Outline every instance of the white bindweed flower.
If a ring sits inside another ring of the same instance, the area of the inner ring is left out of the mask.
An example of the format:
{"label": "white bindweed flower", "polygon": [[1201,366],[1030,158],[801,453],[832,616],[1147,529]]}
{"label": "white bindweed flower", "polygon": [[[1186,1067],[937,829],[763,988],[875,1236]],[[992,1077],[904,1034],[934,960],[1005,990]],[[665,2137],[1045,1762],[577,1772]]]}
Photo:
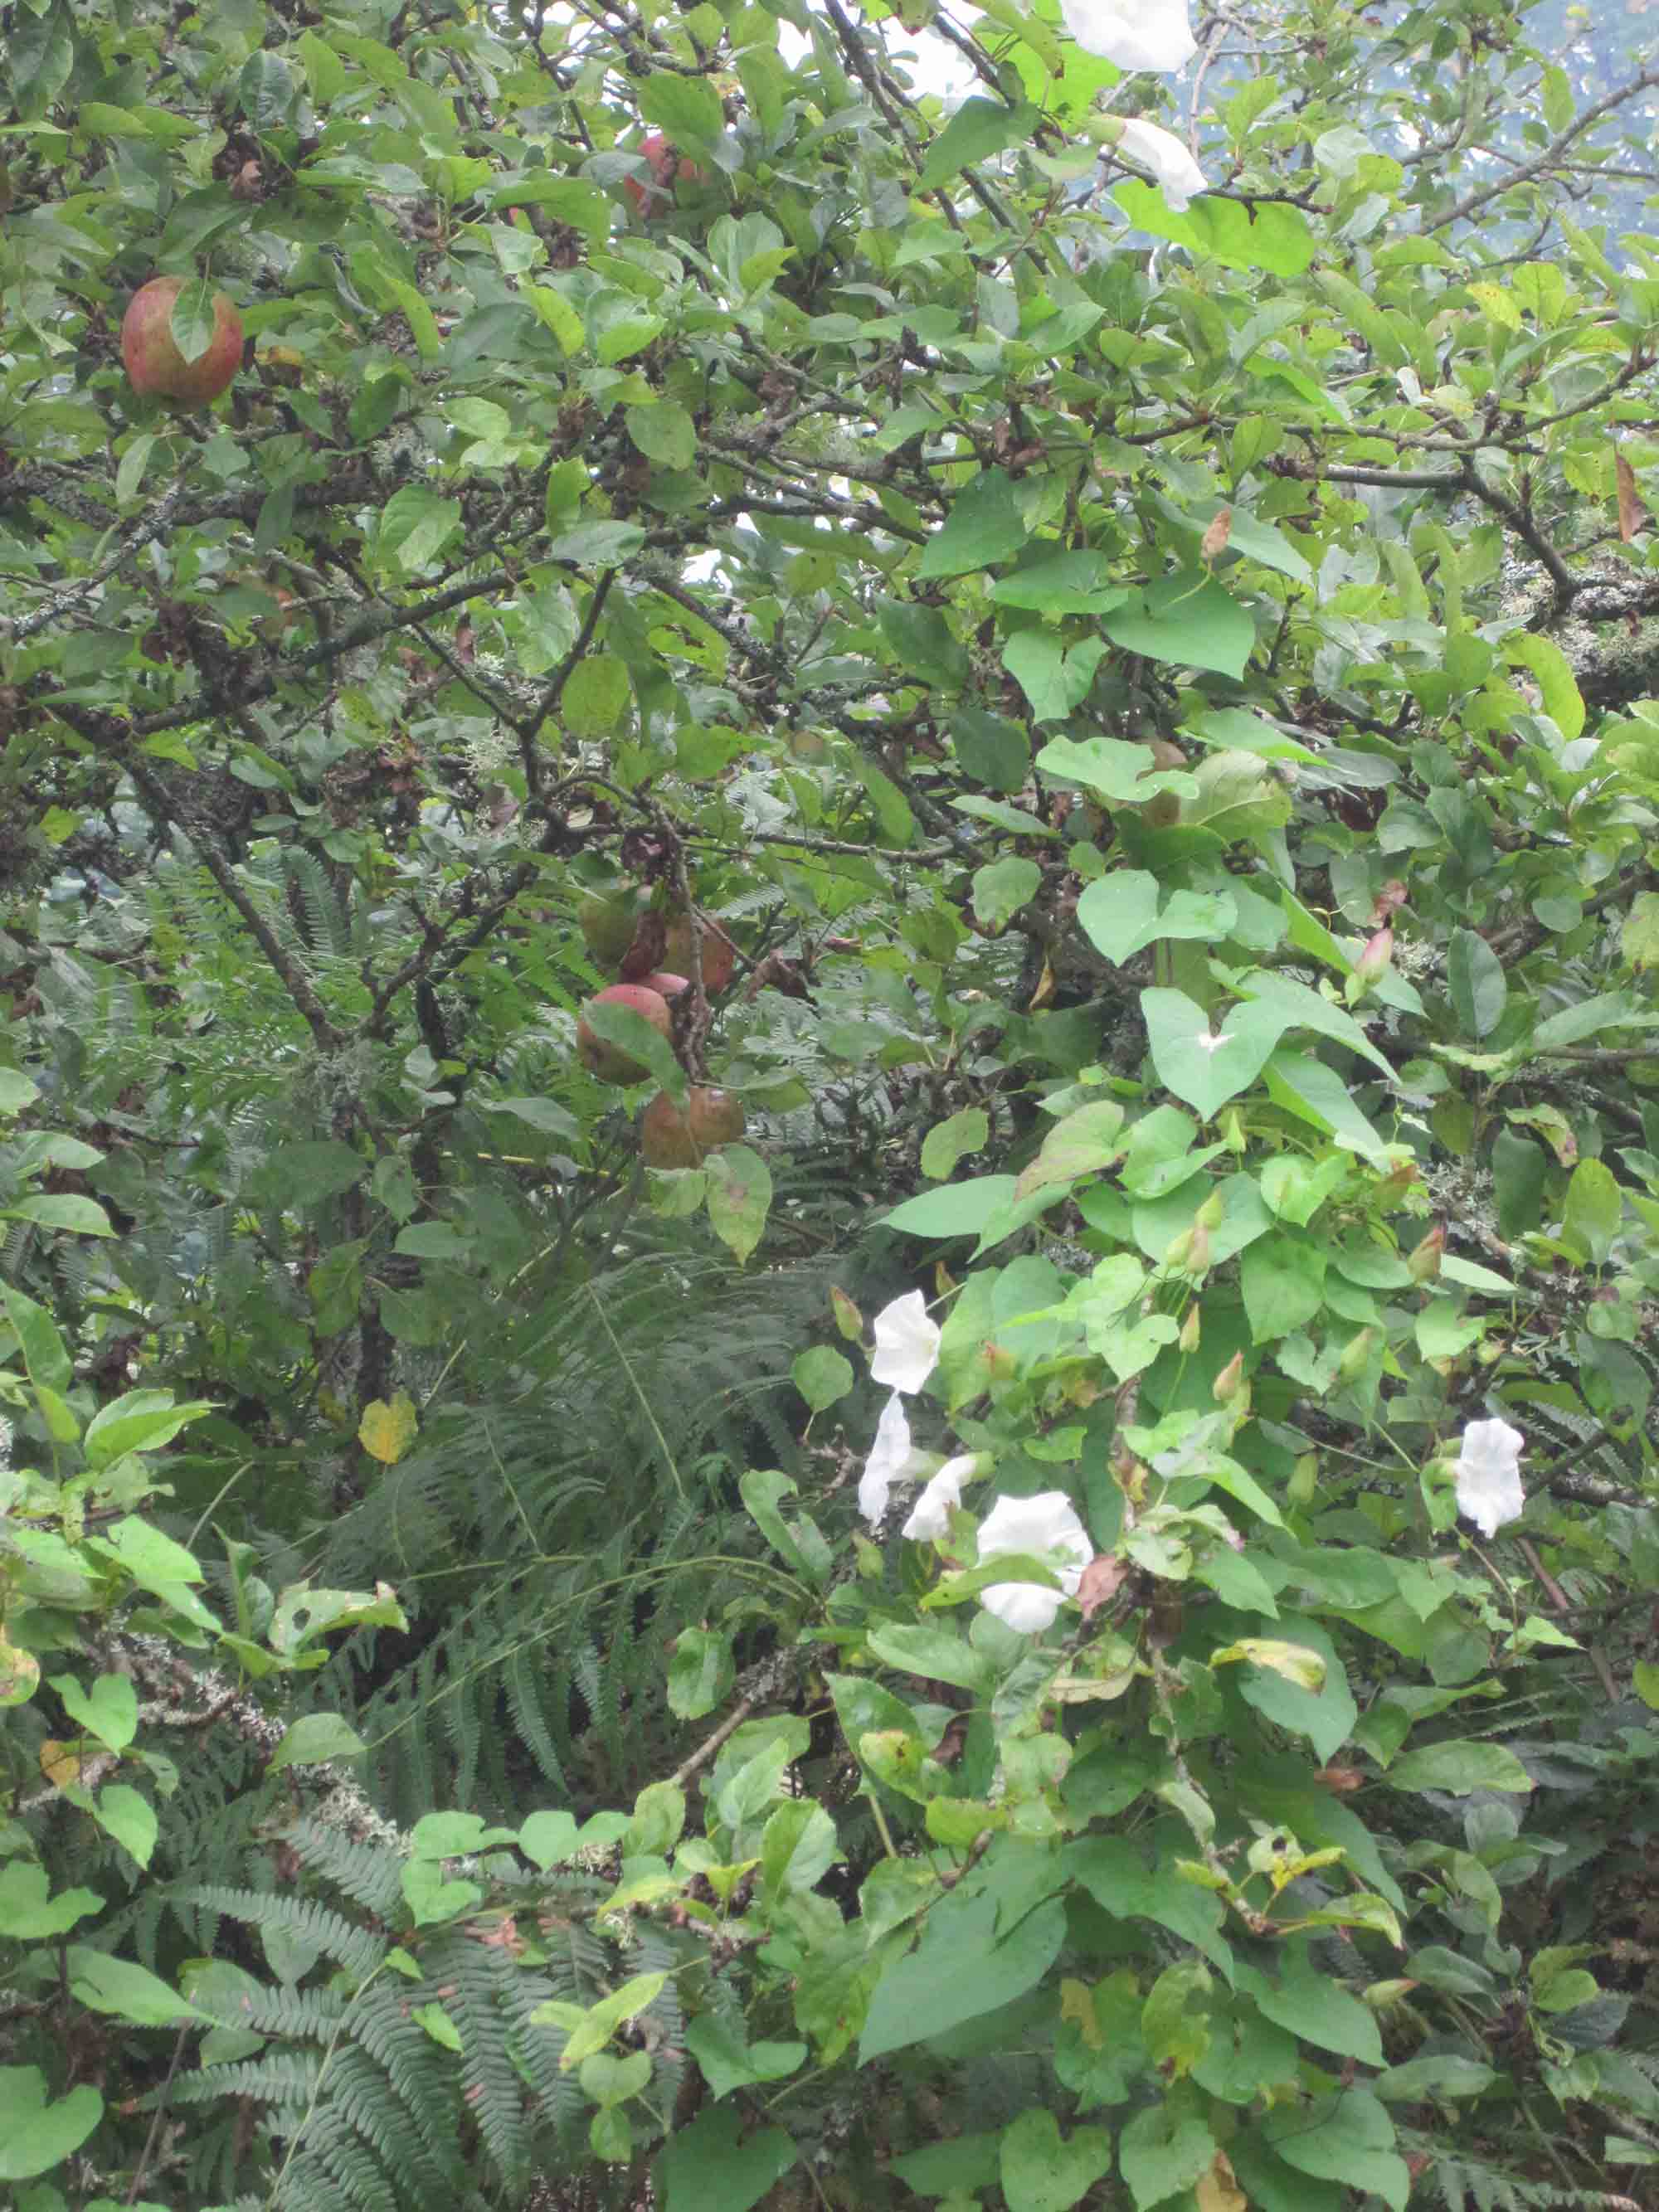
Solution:
{"label": "white bindweed flower", "polygon": [[892,1301],[876,1316],[873,1323],[876,1347],[870,1369],[874,1380],[900,1392],[915,1393],[922,1388],[938,1362],[941,1335],[940,1328],[928,1318],[923,1292],[915,1290]]}
{"label": "white bindweed flower", "polygon": [[1518,1460],[1524,1445],[1524,1434],[1498,1418],[1467,1425],[1455,1468],[1455,1494],[1458,1509],[1490,1539],[1503,1524],[1519,1517],[1525,1507]]}
{"label": "white bindweed flower", "polygon": [[[1149,173],[1161,191],[1172,214],[1184,214],[1193,197],[1207,190],[1206,178],[1186,145],[1174,134],[1140,118],[1125,118],[1113,149],[1125,161]],[[1206,1037],[1201,1040],[1211,1050],[1230,1040],[1226,1037]]]}
{"label": "white bindweed flower", "polygon": [[981,1563],[1012,1553],[1042,1558],[1054,1552],[1063,1555],[1063,1564],[1054,1565],[1060,1589],[1020,1583],[994,1583],[979,1592],[981,1604],[1008,1627],[1024,1634],[1039,1633],[1051,1626],[1064,1596],[1073,1595],[1095,1549],[1067,1497],[1058,1490],[1024,1498],[999,1497],[980,1528],[977,1554]]}
{"label": "white bindweed flower", "polygon": [[962,1455],[948,1459],[927,1484],[901,1531],[906,1538],[924,1541],[943,1539],[948,1533],[950,1511],[960,1506],[963,1483],[980,1472],[981,1462],[980,1455]]}
{"label": "white bindweed flower", "polygon": [[859,1506],[861,1516],[872,1527],[877,1526],[885,1516],[892,1484],[920,1472],[926,1462],[918,1462],[900,1394],[896,1389],[881,1417],[859,1488]]}
{"label": "white bindweed flower", "polygon": [[1125,70],[1168,72],[1182,69],[1198,50],[1190,27],[1188,0],[1061,0],[1062,15],[1068,28],[1079,46]]}

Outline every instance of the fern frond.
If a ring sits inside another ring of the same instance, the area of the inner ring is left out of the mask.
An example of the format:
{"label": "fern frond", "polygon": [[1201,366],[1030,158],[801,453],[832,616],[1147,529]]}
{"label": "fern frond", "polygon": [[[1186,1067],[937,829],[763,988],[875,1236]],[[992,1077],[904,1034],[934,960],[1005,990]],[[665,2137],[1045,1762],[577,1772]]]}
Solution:
{"label": "fern frond", "polygon": [[404,1862],[399,1853],[380,1846],[354,1841],[333,1826],[302,1815],[284,1832],[284,1839],[293,1847],[303,1863],[377,1917],[387,1917],[396,1910],[401,1893],[401,1873]]}
{"label": "fern frond", "polygon": [[360,1979],[368,1978],[383,1960],[388,1946],[386,1939],[355,1925],[342,1916],[313,1901],[216,1885],[195,1886],[185,1893],[190,1901],[254,1926],[275,1927],[314,1950],[325,1953]]}

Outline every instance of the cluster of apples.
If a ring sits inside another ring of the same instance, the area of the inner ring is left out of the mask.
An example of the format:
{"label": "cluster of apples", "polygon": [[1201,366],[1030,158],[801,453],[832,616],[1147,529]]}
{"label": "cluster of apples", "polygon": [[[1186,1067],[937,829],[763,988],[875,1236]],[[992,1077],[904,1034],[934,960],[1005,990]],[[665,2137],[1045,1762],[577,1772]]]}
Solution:
{"label": "cluster of apples", "polygon": [[[650,1072],[623,1049],[597,1035],[586,1017],[592,1006],[607,1005],[625,1007],[648,1023],[666,1041],[672,1034],[671,1000],[690,987],[686,969],[693,965],[691,916],[682,913],[666,918],[659,947],[650,955],[659,963],[638,977],[606,987],[588,1001],[577,1029],[577,1054],[587,1070],[603,1082],[623,1085],[644,1080]],[[644,1109],[640,1123],[641,1154],[649,1165],[665,1170],[700,1166],[708,1152],[742,1136],[746,1121],[740,1099],[721,1089],[693,1084],[682,1107],[667,1092],[659,1092]],[[596,962],[627,969],[639,964],[636,947],[654,942],[657,917],[648,917],[642,893],[632,889],[611,896],[596,895],[584,902],[578,915],[583,935]],[[730,982],[735,963],[733,949],[723,934],[704,925],[701,932],[702,979],[706,994],[716,994]]]}

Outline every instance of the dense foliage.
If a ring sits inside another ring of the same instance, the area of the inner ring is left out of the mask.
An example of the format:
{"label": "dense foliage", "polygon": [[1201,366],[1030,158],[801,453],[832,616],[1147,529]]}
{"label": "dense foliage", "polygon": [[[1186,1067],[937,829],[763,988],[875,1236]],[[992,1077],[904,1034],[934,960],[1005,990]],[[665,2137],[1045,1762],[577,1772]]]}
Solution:
{"label": "dense foliage", "polygon": [[1659,54],[1619,62],[1528,0],[1255,0],[1188,24],[1179,0],[872,2],[320,0],[9,0],[0,9],[0,2180],[21,2210],[612,2206],[1243,2212],[1659,2204],[1659,259],[1643,235]]}

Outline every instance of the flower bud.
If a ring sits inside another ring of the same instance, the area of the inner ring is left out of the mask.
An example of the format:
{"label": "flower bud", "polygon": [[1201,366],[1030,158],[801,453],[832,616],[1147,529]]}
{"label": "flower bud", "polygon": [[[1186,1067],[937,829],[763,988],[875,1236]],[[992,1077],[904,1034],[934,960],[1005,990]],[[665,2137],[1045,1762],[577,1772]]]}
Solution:
{"label": "flower bud", "polygon": [[858,1306],[840,1287],[831,1286],[830,1298],[834,1317],[839,1332],[844,1340],[850,1341],[860,1341],[864,1332],[864,1324]]}
{"label": "flower bud", "polygon": [[1200,1306],[1194,1302],[1188,1309],[1183,1319],[1178,1341],[1179,1349],[1184,1353],[1191,1353],[1199,1348],[1201,1334],[1201,1314]]}
{"label": "flower bud", "polygon": [[1212,1191],[1198,1210],[1195,1225],[1206,1231],[1212,1231],[1222,1225],[1225,1213],[1225,1206],[1219,1191]]}
{"label": "flower bud", "polygon": [[1211,1264],[1211,1242],[1209,1231],[1200,1220],[1194,1226],[1191,1233],[1191,1243],[1185,1264],[1187,1272],[1196,1278],[1206,1274]]}
{"label": "flower bud", "polygon": [[1237,1396],[1243,1382],[1243,1363],[1242,1350],[1237,1352],[1215,1377],[1212,1386],[1212,1396],[1218,1404],[1230,1405]]}
{"label": "flower bud", "polygon": [[1183,1269],[1188,1266],[1194,1244],[1194,1231],[1190,1229],[1181,1233],[1171,1240],[1165,1251],[1163,1263],[1165,1267]]}
{"label": "flower bud", "polygon": [[1437,1224],[1420,1241],[1407,1256],[1407,1264],[1413,1282],[1421,1285],[1432,1281],[1439,1276],[1446,1240],[1443,1224]]}
{"label": "flower bud", "polygon": [[1385,924],[1369,939],[1362,951],[1354,970],[1357,979],[1367,987],[1377,981],[1391,964],[1394,945],[1394,933],[1391,925]]}

